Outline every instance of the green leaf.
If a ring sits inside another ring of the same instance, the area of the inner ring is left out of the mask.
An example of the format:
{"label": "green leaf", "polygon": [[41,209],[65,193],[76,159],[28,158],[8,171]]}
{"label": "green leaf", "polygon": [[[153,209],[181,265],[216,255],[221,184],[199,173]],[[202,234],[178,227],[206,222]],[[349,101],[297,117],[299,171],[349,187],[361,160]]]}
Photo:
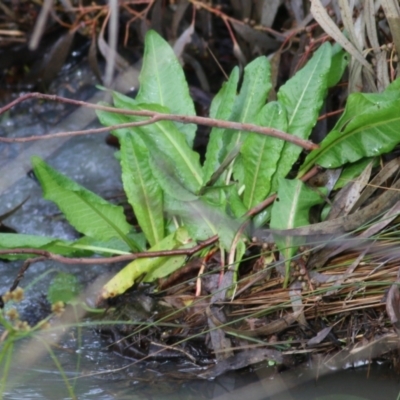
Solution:
{"label": "green leaf", "polygon": [[164,235],[163,196],[161,188],[153,174],[150,167],[148,150],[137,135],[134,133],[120,137],[122,178],[125,192],[132,207],[139,224],[147,239],[151,247],[163,239]]}
{"label": "green leaf", "polygon": [[[286,109],[288,117],[288,127],[287,132],[304,139],[308,139],[313,127],[316,123],[318,115],[327,91],[328,83],[328,79],[331,63],[331,45],[325,42],[315,53],[305,66],[299,71],[284,85],[280,89],[277,95],[279,101]],[[274,174],[272,186],[272,191],[275,192],[278,185],[279,180],[287,175],[298,158],[302,150],[299,146],[286,142],[282,150],[276,173]]]}
{"label": "green leaf", "polygon": [[[0,248],[5,249],[26,248],[30,248],[48,251],[56,254],[65,255],[85,254],[82,250],[75,248],[73,242],[57,239],[50,237],[22,234],[0,233]],[[31,255],[12,255],[12,258],[27,258]],[[1,258],[10,258],[10,255],[5,255]],[[85,255],[89,255],[87,251]]]}
{"label": "green leaf", "polygon": [[[399,128],[400,117],[398,112],[400,105],[400,99],[378,102],[366,112],[355,116],[343,127],[344,131],[332,130],[322,142],[319,149],[312,151],[307,157],[301,169],[300,174],[304,174],[308,170],[314,165],[317,164],[327,168],[335,168],[350,162],[355,162],[364,157],[371,157],[386,153],[392,150],[400,141],[400,133]],[[385,99],[385,93],[383,93],[381,98]]]}
{"label": "green leaf", "polygon": [[[188,145],[183,134],[176,127],[171,121],[159,121],[149,125],[132,128],[132,131],[136,133],[145,144],[153,160],[153,166],[157,167],[161,162],[173,179],[181,184],[181,186],[194,194],[199,191],[203,183],[203,176],[199,160],[199,154],[191,149]],[[139,105],[131,105],[131,110],[148,110],[163,113],[168,112],[164,107],[154,104],[141,104]],[[104,125],[111,125],[115,120],[108,113],[100,112],[98,115]],[[130,116],[118,119],[125,122],[134,121],[140,121],[147,118]],[[164,189],[168,190],[168,182],[162,179],[159,183]],[[121,103],[121,96],[115,96],[115,100],[119,106]],[[153,173],[160,175],[159,171],[153,170]],[[123,132],[122,130],[117,130],[116,133]]]}
{"label": "green leaf", "polygon": [[[78,249],[86,250],[98,254],[107,255],[120,255],[131,254],[131,249],[127,245],[127,244],[120,239],[116,237],[110,239],[106,241],[100,241],[87,236],[85,236],[72,243],[73,248]],[[139,244],[142,249],[146,248],[147,241],[143,232],[137,233],[130,232],[127,236],[134,241]]]}
{"label": "green leaf", "polygon": [[[125,191],[129,202],[133,209],[140,226],[150,244],[153,245],[159,241],[164,237],[164,223],[162,199],[162,190],[150,167],[150,156],[146,146],[140,137],[133,129],[126,128],[124,129],[119,129],[113,132],[119,139],[121,147],[120,154],[120,159],[122,171],[122,179]],[[103,125],[110,126],[132,121],[128,117],[123,115],[100,111],[97,113],[100,121]],[[114,93],[114,100],[119,108],[129,108],[135,105],[135,101],[124,96]]]}
{"label": "green leaf", "polygon": [[[279,139],[263,135],[253,133],[249,133],[242,147],[241,151],[245,172],[245,188],[243,201],[246,208],[250,209],[257,204],[264,200],[271,190],[271,180],[276,170],[279,160],[281,151],[285,142]],[[285,109],[277,102],[272,102],[264,106],[257,118],[258,125],[275,128],[285,132],[287,128],[287,119]]]}
{"label": "green leaf", "polygon": [[[207,147],[203,169],[205,183],[209,180],[213,174],[219,167],[223,161],[223,158],[226,153],[226,146],[232,135],[224,129],[215,127],[211,129],[209,141]],[[228,81],[223,84],[221,89],[214,98],[211,104],[210,111],[210,118],[225,120],[228,120],[232,112],[234,102],[236,98],[238,79],[239,81],[239,69],[235,67],[230,76]],[[218,181],[220,184],[223,180],[223,176]]]}
{"label": "green leaf", "polygon": [[384,92],[380,93],[353,93],[347,98],[346,107],[343,113],[333,129],[333,130],[343,131],[347,124],[356,117],[362,114],[369,114],[378,111],[384,102],[388,102],[390,103],[400,98],[400,79],[398,79],[388,86]]}
{"label": "green leaf", "polygon": [[[159,104],[169,109],[167,112],[174,114],[189,115],[194,116],[195,112],[194,106],[182,68],[171,47],[162,37],[153,30],[149,30],[146,35],[142,69],[139,77],[140,85],[140,89],[135,101],[139,103],[152,103]],[[192,147],[196,129],[195,124],[189,124],[173,123],[184,135],[189,146]]]}
{"label": "green leaf", "polygon": [[47,297],[50,303],[54,304],[60,301],[64,303],[68,303],[72,300],[78,296],[82,288],[77,279],[74,275],[66,273],[60,272],[52,281],[49,287]]}
{"label": "green leaf", "polygon": [[[172,172],[173,176],[186,188],[193,193],[196,193],[201,187],[203,183],[203,176],[199,160],[199,154],[190,149],[186,142],[182,133],[178,131],[174,124],[169,121],[158,121],[156,123],[138,128],[136,130],[146,145],[154,159],[158,160],[162,158],[168,166],[168,170]],[[137,109],[149,109],[153,111],[166,112],[162,107],[153,105],[141,106]]]}
{"label": "green leaf", "polygon": [[[326,162],[335,161],[332,165],[347,162],[365,157],[369,154],[373,156],[382,154],[381,150],[375,151],[374,147],[370,148],[373,144],[369,139],[373,134],[367,121],[378,122],[377,130],[384,136],[386,130],[390,133],[390,128],[396,125],[396,121],[391,121],[390,114],[396,116],[396,105],[400,100],[400,79],[398,78],[389,85],[383,93],[352,93],[347,100],[346,107],[342,115],[333,129],[321,143],[321,148],[313,151],[308,155],[301,168],[298,176],[300,177],[306,173],[313,165],[322,162]],[[357,145],[360,155],[358,157],[349,147],[349,143],[352,143],[354,137],[358,137],[360,141]],[[331,149],[338,142],[337,150],[344,151],[350,150],[349,154],[336,158]],[[398,142],[395,137],[389,137],[388,147],[395,146]],[[363,127],[370,132],[370,135],[364,134]],[[388,119],[385,124],[385,114]],[[387,114],[391,109],[392,113]],[[320,158],[326,161],[320,161]]]}
{"label": "green leaf", "polygon": [[33,157],[32,162],[35,174],[40,182],[43,189],[44,198],[55,202],[68,220],[78,231],[88,236],[101,240],[107,240],[113,237],[119,237],[128,244],[131,249],[139,249],[139,246],[126,236],[132,228],[126,221],[122,207],[113,205],[95,194],[85,189],[76,183],[52,168],[38,157]]}
{"label": "green leaf", "polygon": [[[186,256],[177,256],[169,257],[158,257],[137,259],[128,264],[103,286],[101,297],[105,299],[122,294],[131,287],[139,278],[148,276],[148,279],[156,276],[155,270],[163,267],[171,259],[175,260],[175,266],[178,268],[185,260]],[[192,242],[185,228],[179,228],[177,231],[169,235],[150,249],[149,251],[163,251],[190,247],[195,245],[196,243]],[[169,269],[172,266],[167,264]]]}
{"label": "green leaf", "polygon": [[[233,106],[232,115],[232,120],[237,121],[250,123],[255,122],[257,115],[265,104],[269,92],[272,86],[270,78],[270,63],[266,57],[262,56],[257,58],[245,67],[243,82],[241,86],[240,91]],[[240,142],[239,138],[242,132],[240,131],[236,133],[236,140]]]}
{"label": "green leaf", "polygon": [[332,48],[332,56],[331,65],[327,80],[327,86],[332,87],[336,85],[340,81],[347,66],[349,61],[349,54],[341,48],[341,46],[336,43]]}
{"label": "green leaf", "polygon": [[19,248],[23,248],[48,249],[48,247],[53,245],[57,243],[62,243],[67,246],[71,245],[72,242],[55,239],[51,237],[38,236],[34,235],[23,234],[5,233],[0,233],[0,247],[5,249],[10,248],[10,249]]}
{"label": "green leaf", "polygon": [[[118,238],[112,238],[106,241],[100,241],[87,236],[82,236],[84,237],[80,238],[73,243],[73,247],[77,249],[88,250],[93,252],[97,254],[108,255],[112,254],[116,255],[117,254],[122,255],[131,253],[130,249],[125,242]],[[141,234],[136,234],[135,238],[142,248],[146,248],[146,241],[142,233],[142,237],[138,236]]]}
{"label": "green leaf", "polygon": [[[197,196],[185,187],[183,183],[180,182],[184,179],[178,180],[179,171],[175,168],[173,160],[165,154],[161,154],[155,148],[151,148],[151,152],[150,165],[152,168],[153,173],[165,193],[175,198],[185,201],[191,201],[197,199]],[[189,185],[191,184],[188,180]]]}
{"label": "green leaf", "polygon": [[[342,131],[349,122],[356,116],[365,112],[369,113],[377,110],[376,99],[374,100],[370,94],[360,93],[353,93],[347,98],[346,108],[333,129],[334,130]],[[372,95],[375,96],[375,94]]]}
{"label": "green leaf", "polygon": [[[112,92],[113,101],[114,105],[116,108],[125,109],[131,110],[132,108],[137,107],[139,103],[137,100],[127,96],[121,93],[117,92],[113,91],[115,92]],[[98,114],[102,112],[100,112],[96,111]]]}
{"label": "green leaf", "polygon": [[188,201],[184,202],[167,196],[165,198],[165,208],[168,214],[175,217],[179,217],[192,238],[198,241],[205,240],[215,235],[219,236],[222,245],[225,249],[229,250],[233,239],[240,224],[240,221],[234,220],[224,212],[223,208],[207,202],[205,197],[195,201]]}
{"label": "green leaf", "polygon": [[[257,115],[265,104],[270,90],[272,86],[270,78],[271,70],[270,64],[267,58],[263,56],[257,58],[245,67],[243,82],[239,94],[236,98],[231,115],[230,120],[238,122],[255,123]],[[243,131],[228,131],[231,136],[222,158],[232,150],[235,146],[241,146],[245,138],[247,132]],[[241,185],[243,183],[239,181]]]}
{"label": "green leaf", "polygon": [[202,195],[203,200],[205,198],[207,203],[214,204],[214,205],[222,207],[222,206],[226,205],[226,200],[227,202],[225,191],[228,187],[227,185],[223,185],[219,186],[215,185],[214,186],[208,187],[206,189]]}
{"label": "green leaf", "polygon": [[391,93],[391,92],[398,97],[400,96],[400,78],[397,78],[388,85],[384,91],[384,92],[386,95],[390,95]]}
{"label": "green leaf", "polygon": [[255,228],[260,227],[264,225],[270,220],[271,216],[272,205],[269,205],[269,206],[256,215],[253,219],[253,224]]}
{"label": "green leaf", "polygon": [[226,191],[228,206],[232,213],[236,218],[240,218],[244,216],[248,210],[244,205],[242,200],[238,192],[237,185],[235,184],[231,184],[227,189]]}
{"label": "green leaf", "polygon": [[[312,206],[322,203],[324,201],[319,194],[310,189],[300,180],[292,180],[280,179],[277,197],[272,208],[272,213],[270,225],[272,229],[283,230],[309,225],[309,211]],[[284,287],[288,285],[289,277],[290,261],[297,251],[299,246],[305,241],[305,237],[298,237],[274,235],[277,246],[285,261],[286,267],[286,273]]]}

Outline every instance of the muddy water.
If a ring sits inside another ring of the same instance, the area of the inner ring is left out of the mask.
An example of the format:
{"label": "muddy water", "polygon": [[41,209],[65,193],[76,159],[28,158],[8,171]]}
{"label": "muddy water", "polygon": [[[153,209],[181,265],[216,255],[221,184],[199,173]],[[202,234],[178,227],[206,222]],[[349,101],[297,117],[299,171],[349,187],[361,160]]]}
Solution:
{"label": "muddy water", "polygon": [[[60,343],[53,348],[76,397],[80,399],[242,399],[325,399],[397,399],[400,389],[397,377],[388,369],[375,365],[368,371],[366,367],[326,374],[319,368],[299,368],[287,373],[275,374],[273,368],[257,368],[251,373],[241,371],[227,374],[212,381],[193,380],[188,382],[174,378],[168,378],[170,372],[177,372],[174,364],[155,362],[139,366],[108,351],[107,345],[95,331],[88,329],[81,331],[75,328],[65,332],[60,338],[50,336],[50,341]],[[42,199],[39,184],[26,174],[30,169],[30,156],[40,155],[56,168],[86,187],[106,198],[121,192],[120,171],[112,149],[105,144],[104,135],[97,135],[22,144],[0,146],[0,215],[29,196],[28,200],[21,210],[7,220],[6,224],[21,233],[48,235],[73,240],[77,234],[60,216],[54,205]],[[71,397],[66,384],[48,353],[38,341],[21,343],[16,349],[5,395],[6,399],[66,399]],[[48,120],[54,119],[59,109],[46,109],[45,119],[39,112],[22,111],[21,115],[3,121],[0,134],[10,136],[26,136],[48,132],[81,129],[92,123],[93,113],[86,110],[79,110],[62,119],[61,123],[53,126]],[[25,275],[22,286],[27,288],[26,299],[20,306],[20,312],[32,313],[32,299],[36,300],[45,293],[49,283],[56,271],[71,272],[79,276],[82,283],[87,284],[115,270],[116,266],[101,265],[88,267],[59,265],[53,262],[41,262],[32,266]],[[0,288],[1,294],[11,285],[21,262],[0,263],[1,273]],[[137,71],[132,70],[119,81],[120,90],[136,86]],[[87,94],[94,103],[104,98],[104,93],[93,91]],[[196,375],[196,369],[188,363],[182,370]],[[80,80],[85,72],[79,71]]]}

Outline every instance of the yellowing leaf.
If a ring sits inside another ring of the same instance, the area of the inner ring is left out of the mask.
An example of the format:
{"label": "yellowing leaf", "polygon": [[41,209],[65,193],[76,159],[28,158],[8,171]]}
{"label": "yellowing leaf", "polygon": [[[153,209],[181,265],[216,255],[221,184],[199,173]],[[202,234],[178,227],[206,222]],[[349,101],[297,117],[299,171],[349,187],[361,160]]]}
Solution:
{"label": "yellowing leaf", "polygon": [[[122,294],[131,287],[132,287],[136,280],[145,275],[145,280],[150,281],[159,277],[164,276],[159,270],[164,268],[164,271],[170,273],[179,268],[185,262],[186,255],[180,256],[171,256],[137,259],[131,262],[120,271],[109,281],[103,287],[101,297],[105,299],[117,296]],[[163,251],[189,247],[193,247],[196,243],[192,242],[185,228],[179,228],[177,231],[171,234],[155,245],[148,251]]]}

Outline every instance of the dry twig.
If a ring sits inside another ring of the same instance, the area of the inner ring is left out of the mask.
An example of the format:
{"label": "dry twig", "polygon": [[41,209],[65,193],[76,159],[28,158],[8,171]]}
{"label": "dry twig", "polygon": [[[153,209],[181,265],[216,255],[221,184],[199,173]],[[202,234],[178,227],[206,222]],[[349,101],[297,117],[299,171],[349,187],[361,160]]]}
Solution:
{"label": "dry twig", "polygon": [[290,142],[307,150],[313,150],[319,148],[319,146],[311,142],[279,130],[273,128],[257,126],[253,124],[228,121],[196,116],[179,115],[162,113],[146,110],[135,111],[99,105],[66,98],[55,95],[49,95],[35,92],[23,95],[0,109],[0,115],[22,102],[32,98],[60,102],[118,114],[138,116],[150,118],[148,120],[135,122],[96,129],[90,129],[82,131],[63,132],[41,136],[33,136],[22,138],[0,138],[0,142],[12,143],[17,142],[24,142],[78,135],[98,133],[113,130],[130,127],[147,125],[160,121],[173,121],[188,124],[194,124],[220,128],[252,132],[274,137]]}

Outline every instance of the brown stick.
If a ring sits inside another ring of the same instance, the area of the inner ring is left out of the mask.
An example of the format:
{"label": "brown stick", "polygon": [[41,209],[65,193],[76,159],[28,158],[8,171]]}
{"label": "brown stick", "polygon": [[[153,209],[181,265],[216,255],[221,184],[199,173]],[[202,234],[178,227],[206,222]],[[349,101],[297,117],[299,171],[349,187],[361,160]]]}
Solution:
{"label": "brown stick", "polygon": [[92,264],[113,263],[125,261],[129,261],[141,258],[148,258],[172,256],[183,255],[191,256],[202,249],[218,241],[218,236],[215,235],[200,243],[192,248],[160,251],[153,251],[133,253],[111,257],[86,258],[76,257],[71,257],[71,258],[63,256],[44,250],[40,250],[32,248],[22,248],[6,249],[0,250],[0,255],[11,254],[31,254],[67,264]]}
{"label": "brown stick", "polygon": [[[16,289],[19,283],[23,277],[29,266],[36,262],[49,259],[66,264],[92,264],[113,263],[125,261],[130,261],[135,259],[168,256],[184,255],[191,256],[206,247],[213,244],[218,240],[218,236],[216,235],[208,239],[191,248],[186,249],[182,249],[162,251],[157,251],[141,252],[135,253],[112,257],[96,258],[70,258],[58,255],[47,251],[30,248],[20,248],[0,250],[0,254],[33,254],[39,256],[25,261],[11,287],[10,292]],[[1,303],[1,295],[0,298],[0,308],[2,308]]]}
{"label": "brown stick", "polygon": [[77,100],[70,99],[54,95],[49,95],[35,92],[23,95],[0,109],[0,115],[23,101],[33,98],[60,102],[118,114],[140,116],[150,118],[145,121],[135,122],[97,129],[90,129],[83,131],[62,132],[43,136],[32,136],[24,138],[0,138],[0,141],[9,143],[20,142],[26,142],[36,140],[45,140],[59,137],[98,133],[128,127],[141,126],[154,123],[158,121],[166,120],[190,124],[190,123],[219,128],[246,131],[271,136],[294,144],[307,150],[313,150],[319,148],[319,146],[309,141],[276,129],[267,127],[262,127],[254,124],[226,121],[203,117],[169,114],[146,110],[135,111],[99,105]]}

